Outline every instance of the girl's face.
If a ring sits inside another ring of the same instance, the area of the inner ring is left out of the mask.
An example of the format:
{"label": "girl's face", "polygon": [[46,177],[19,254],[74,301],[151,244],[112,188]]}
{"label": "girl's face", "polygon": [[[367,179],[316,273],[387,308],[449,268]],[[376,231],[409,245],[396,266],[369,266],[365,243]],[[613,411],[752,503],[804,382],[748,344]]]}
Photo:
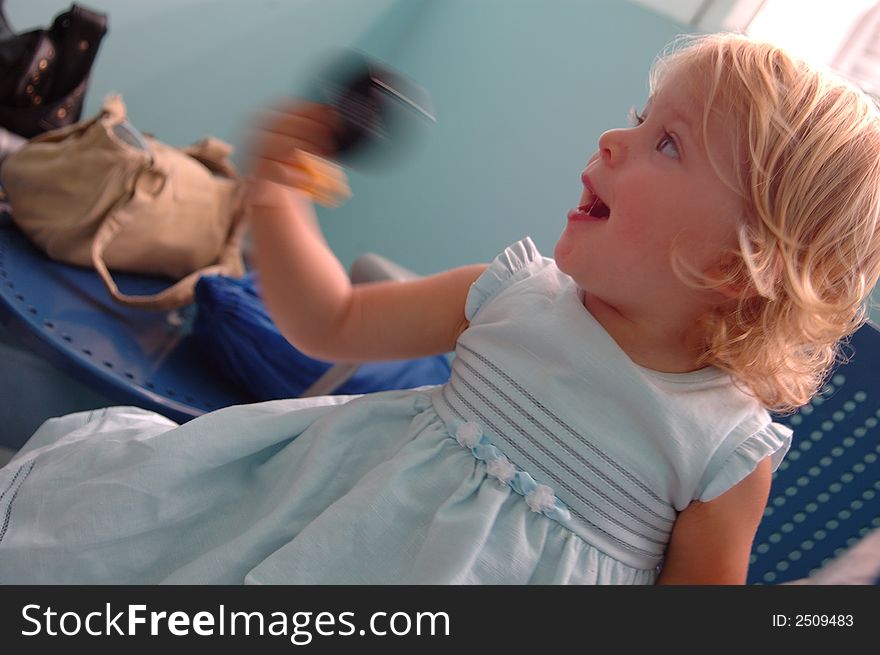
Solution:
{"label": "girl's face", "polygon": [[[569,213],[568,223],[556,246],[555,257],[559,269],[571,276],[584,291],[626,315],[657,317],[681,307],[682,297],[694,298],[695,292],[686,286],[673,271],[670,254],[674,245],[696,270],[710,271],[719,264],[725,252],[737,247],[736,228],[743,215],[742,199],[722,181],[711,164],[702,135],[703,100],[684,70],[670,71],[631,128],[610,130],[599,137],[599,149],[582,173],[583,188],[579,207]],[[710,121],[708,133],[714,159],[728,180],[735,179],[731,143],[720,121]],[[601,202],[588,211],[597,195]]]}

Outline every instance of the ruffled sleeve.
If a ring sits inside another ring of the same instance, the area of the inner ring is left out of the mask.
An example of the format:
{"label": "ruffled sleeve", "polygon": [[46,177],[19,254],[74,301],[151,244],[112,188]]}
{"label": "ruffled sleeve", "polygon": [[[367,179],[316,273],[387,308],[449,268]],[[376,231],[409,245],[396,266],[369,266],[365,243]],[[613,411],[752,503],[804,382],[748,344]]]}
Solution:
{"label": "ruffled sleeve", "polygon": [[706,502],[716,498],[731,488],[756,469],[758,463],[768,456],[771,457],[772,470],[775,472],[791,445],[792,431],[779,423],[770,423],[743,441],[721,463],[715,471],[707,471],[706,483],[696,499]]}
{"label": "ruffled sleeve", "polygon": [[527,273],[532,263],[544,261],[530,237],[526,237],[507,248],[495,258],[489,266],[471,286],[466,300],[465,311],[466,318],[471,321],[483,305],[513,280]]}

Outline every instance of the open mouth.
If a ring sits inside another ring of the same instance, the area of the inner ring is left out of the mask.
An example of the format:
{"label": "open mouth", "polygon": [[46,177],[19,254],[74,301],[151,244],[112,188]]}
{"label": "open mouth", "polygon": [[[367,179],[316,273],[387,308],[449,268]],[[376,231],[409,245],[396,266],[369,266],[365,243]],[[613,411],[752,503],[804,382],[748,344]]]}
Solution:
{"label": "open mouth", "polygon": [[603,200],[593,189],[589,181],[584,179],[584,193],[581,198],[582,204],[572,211],[570,217],[575,220],[607,220],[611,212],[610,208]]}
{"label": "open mouth", "polygon": [[569,211],[568,216],[569,221],[582,222],[588,222],[605,221],[609,219],[611,213],[611,209],[595,190],[591,180],[585,170],[581,175],[583,190],[580,199],[580,205],[576,208]]}
{"label": "open mouth", "polygon": [[581,211],[594,218],[598,218],[607,219],[610,214],[610,209],[599,196],[595,195],[590,203],[582,205],[578,208]]}

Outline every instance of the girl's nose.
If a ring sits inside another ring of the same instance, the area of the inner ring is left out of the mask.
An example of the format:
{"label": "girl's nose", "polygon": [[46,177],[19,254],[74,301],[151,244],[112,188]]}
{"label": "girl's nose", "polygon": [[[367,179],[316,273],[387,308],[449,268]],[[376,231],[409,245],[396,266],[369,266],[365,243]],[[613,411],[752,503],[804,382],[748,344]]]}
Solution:
{"label": "girl's nose", "polygon": [[601,135],[598,142],[600,154],[605,163],[610,166],[618,165],[624,160],[627,149],[625,137],[625,131],[622,129],[613,129],[605,132]]}

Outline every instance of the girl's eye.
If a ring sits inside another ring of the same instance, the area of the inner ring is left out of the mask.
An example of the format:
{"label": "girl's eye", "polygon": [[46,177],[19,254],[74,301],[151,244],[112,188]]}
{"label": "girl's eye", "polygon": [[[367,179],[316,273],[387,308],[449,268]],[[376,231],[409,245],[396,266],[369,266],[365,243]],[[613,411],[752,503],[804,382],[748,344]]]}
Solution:
{"label": "girl's eye", "polygon": [[[657,145],[657,151],[674,158],[679,158],[678,148],[675,141],[669,133],[665,132]],[[633,127],[637,127],[643,124],[647,118],[645,113],[639,113],[634,107],[629,109],[629,119],[630,123]]]}
{"label": "girl's eye", "polygon": [[677,146],[673,138],[668,133],[664,133],[657,146],[657,150],[662,153],[674,158],[678,158],[679,154]]}

